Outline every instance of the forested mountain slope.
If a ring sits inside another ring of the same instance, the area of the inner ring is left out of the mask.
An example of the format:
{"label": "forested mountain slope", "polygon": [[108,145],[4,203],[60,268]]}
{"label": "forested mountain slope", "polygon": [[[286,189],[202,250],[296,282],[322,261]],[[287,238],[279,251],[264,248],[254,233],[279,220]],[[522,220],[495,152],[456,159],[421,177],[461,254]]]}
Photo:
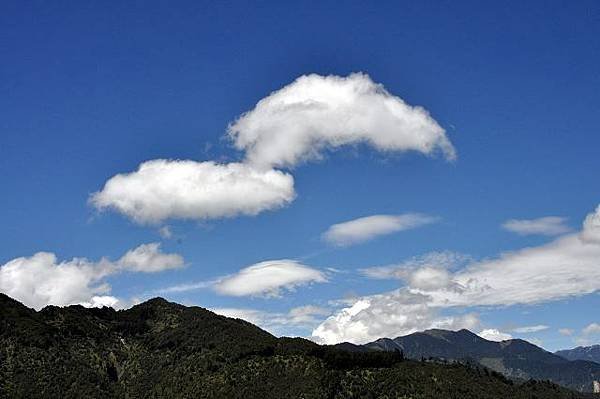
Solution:
{"label": "forested mountain slope", "polygon": [[588,396],[563,389],[549,382],[531,382],[517,384],[498,374],[481,367],[404,360],[401,352],[363,351],[354,352],[318,345],[303,339],[277,338],[245,321],[223,317],[198,307],[186,307],[159,299],[154,299],[124,311],[109,309],[90,309],[79,306],[45,308],[37,312],[0,293],[0,398],[95,398],[118,397],[141,398],[446,398],[584,398]]}

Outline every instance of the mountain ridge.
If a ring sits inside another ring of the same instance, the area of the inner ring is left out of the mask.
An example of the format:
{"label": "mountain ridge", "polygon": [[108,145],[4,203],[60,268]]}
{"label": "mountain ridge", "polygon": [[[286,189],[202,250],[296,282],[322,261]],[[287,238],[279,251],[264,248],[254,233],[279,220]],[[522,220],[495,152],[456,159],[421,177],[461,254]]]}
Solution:
{"label": "mountain ridge", "polygon": [[415,359],[426,358],[435,358],[445,360],[474,361],[488,368],[501,373],[509,378],[528,379],[547,379],[575,390],[582,391],[593,391],[593,380],[600,380],[600,364],[583,360],[569,360],[545,350],[527,341],[520,339],[512,339],[499,342],[489,341],[468,330],[449,331],[449,330],[432,329],[394,338],[382,338],[362,346],[374,350],[387,351],[400,350],[409,358]]}
{"label": "mountain ridge", "polygon": [[553,353],[564,358],[568,360],[586,360],[595,362],[600,364],[600,344],[597,344],[589,346],[580,346],[570,349],[559,350]]}
{"label": "mountain ridge", "polygon": [[367,397],[460,398],[571,399],[588,398],[586,394],[567,390],[549,382],[535,381],[516,383],[484,367],[406,360],[399,351],[386,352],[369,350],[348,344],[349,351],[329,346],[322,346],[301,338],[278,338],[246,321],[221,316],[203,308],[182,306],[159,298],[119,311],[109,308],[86,308],[78,305],[65,307],[49,306],[37,312],[0,293],[0,397],[55,398],[103,398],[107,397],[164,398],[332,398]]}

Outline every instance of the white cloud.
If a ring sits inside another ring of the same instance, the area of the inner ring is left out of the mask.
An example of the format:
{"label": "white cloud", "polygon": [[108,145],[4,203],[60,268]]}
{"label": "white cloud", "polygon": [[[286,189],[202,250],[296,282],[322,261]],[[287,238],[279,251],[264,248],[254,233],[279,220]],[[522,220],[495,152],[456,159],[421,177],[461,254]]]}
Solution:
{"label": "white cloud", "polygon": [[215,308],[211,310],[218,314],[229,317],[243,319],[264,329],[275,335],[297,335],[296,331],[303,330],[309,331],[321,322],[324,316],[330,313],[327,309],[321,307],[309,305],[292,308],[288,313],[273,312],[244,308]]}
{"label": "white cloud", "polygon": [[[414,274],[420,270],[428,270],[441,271],[444,275],[448,275],[447,271],[455,269],[472,261],[471,257],[460,253],[449,251],[442,251],[440,252],[431,252],[424,255],[413,257],[398,264],[383,266],[379,266],[360,269],[360,271],[364,276],[375,279],[394,279],[409,280]],[[414,279],[418,285],[419,276],[418,272]]]}
{"label": "white cloud", "polygon": [[583,346],[587,346],[597,344],[597,340],[600,335],[600,323],[593,322],[581,329],[581,333],[578,337],[574,338],[574,342],[578,345]]}
{"label": "white cloud", "polygon": [[344,246],[355,244],[370,240],[379,236],[385,235],[414,228],[435,222],[437,218],[427,215],[410,213],[401,215],[374,215],[360,218],[337,224],[332,225],[323,235],[324,240],[333,245]]}
{"label": "white cloud", "polygon": [[583,229],[581,235],[583,241],[593,243],[600,244],[600,204],[596,209],[594,213],[589,214],[586,218],[583,225]]}
{"label": "white cloud", "polygon": [[[223,164],[209,161],[155,159],[141,163],[135,172],[113,175],[101,190],[90,195],[89,203],[99,210],[112,209],[141,224],[157,224],[168,219],[183,219],[200,220],[252,215],[286,206],[295,199],[294,180],[291,174],[272,168],[276,166],[293,166],[301,161],[320,157],[323,150],[351,144],[363,143],[385,152],[414,150],[429,155],[441,151],[447,159],[455,159],[455,151],[444,131],[423,108],[409,106],[401,99],[390,94],[380,85],[374,83],[367,75],[358,73],[346,77],[309,75],[300,77],[294,82],[260,101],[254,109],[242,115],[228,127],[228,135],[235,147],[245,152],[244,162]],[[164,239],[172,236],[167,226],[158,231]]]}
{"label": "white cloud", "polygon": [[550,327],[546,325],[535,325],[533,326],[528,326],[520,327],[512,329],[512,332],[524,334],[537,332],[541,331],[546,330]]}
{"label": "white cloud", "polygon": [[179,293],[214,287],[212,286],[220,280],[214,280],[212,281],[202,281],[187,283],[179,284],[159,289],[155,291],[158,294]]}
{"label": "white cloud", "polygon": [[476,328],[479,324],[478,318],[474,313],[455,316],[446,316],[440,315],[438,310],[428,305],[428,300],[426,296],[400,289],[387,293],[364,297],[356,301],[352,306],[342,309],[328,318],[313,331],[312,336],[315,341],[325,344],[332,344],[346,341],[361,344],[373,341],[382,337],[388,337],[392,338],[432,328],[439,328],[455,330],[464,328],[471,329]]}
{"label": "white cloud", "polygon": [[0,267],[0,290],[6,294],[20,301],[26,305],[38,309],[48,304],[65,305],[90,301],[92,297],[108,293],[111,288],[105,283],[98,283],[102,278],[110,273],[112,266],[108,261],[102,260],[96,264],[84,259],[76,258],[68,262],[57,263],[56,254],[45,252],[39,252],[30,257],[24,257],[13,259]]}
{"label": "white cloud", "polygon": [[305,305],[297,307],[291,309],[288,314],[289,318],[293,324],[313,324],[317,321],[317,317],[329,316],[330,312],[329,310],[318,306],[310,305]]}
{"label": "white cloud", "polygon": [[524,220],[512,219],[505,222],[502,227],[507,230],[522,235],[542,235],[551,236],[563,234],[572,231],[570,227],[566,225],[566,218],[554,216],[549,216],[536,219]]}
{"label": "white cloud", "polygon": [[414,271],[408,278],[408,282],[410,286],[416,289],[427,291],[431,290],[447,288],[452,282],[452,277],[449,271],[441,268],[428,267],[424,267]]}
{"label": "white cloud", "polygon": [[[327,273],[314,269],[291,260],[285,260],[266,261],[247,267],[232,275],[220,277],[210,280],[191,282],[173,285],[155,290],[156,294],[178,293],[211,288],[221,294],[233,296],[247,296],[251,295],[271,297],[280,296],[283,289],[293,290],[298,286],[318,282],[326,282],[328,278]],[[331,268],[325,269],[334,272]]]}
{"label": "white cloud", "polygon": [[504,333],[500,331],[497,329],[485,329],[480,332],[477,334],[481,337],[487,340],[500,342],[501,341],[512,339],[512,337],[510,334]]}
{"label": "white cloud", "polygon": [[327,275],[321,271],[299,263],[298,261],[284,259],[282,260],[274,260],[261,262],[242,269],[237,273],[219,280],[214,286],[215,290],[222,295],[238,296],[261,295],[266,296],[279,296],[282,290],[293,290],[295,287],[312,283],[322,283],[328,281]]}
{"label": "white cloud", "polygon": [[572,329],[566,328],[562,328],[558,330],[559,334],[565,336],[570,336],[574,334],[574,330]]}
{"label": "white cloud", "polygon": [[119,265],[124,268],[132,271],[143,272],[159,272],[165,270],[179,268],[183,266],[184,264],[183,258],[177,254],[167,254],[160,252],[160,243],[151,243],[149,244],[143,244],[136,248],[128,251],[119,261]]}
{"label": "white cloud", "polygon": [[301,76],[293,82],[259,101],[252,110],[244,114],[228,127],[228,132],[236,148],[246,152],[246,160],[253,165],[268,166],[293,166],[302,161],[321,158],[323,150],[353,144],[364,143],[380,151],[418,151],[428,155],[440,150],[448,159],[455,159],[455,151],[444,130],[428,113],[424,108],[407,105],[402,99],[387,92],[382,85],[374,83],[367,74],[355,73],[346,77],[310,75]]}
{"label": "white cloud", "polygon": [[159,235],[164,239],[169,239],[173,237],[173,234],[171,228],[168,226],[163,226],[158,229],[158,231]]}
{"label": "white cloud", "polygon": [[49,304],[61,306],[73,304],[82,304],[86,306],[118,306],[118,299],[107,295],[110,291],[110,285],[104,281],[106,277],[123,271],[144,272],[151,272],[183,266],[183,259],[178,255],[162,253],[157,243],[143,245],[129,252],[116,262],[103,258],[95,263],[84,258],[75,258],[69,261],[58,262],[56,254],[45,252],[39,252],[30,257],[24,257],[13,259],[0,267],[0,291],[22,302],[27,306],[39,309]]}
{"label": "white cloud", "polygon": [[[434,319],[435,314],[443,309],[477,306],[505,306],[519,304],[530,304],[556,300],[568,297],[589,294],[600,290],[600,269],[597,264],[600,257],[600,242],[589,238],[598,236],[599,227],[595,222],[597,212],[587,217],[582,231],[560,237],[547,244],[502,254],[497,258],[474,262],[464,268],[449,275],[441,274],[439,268],[433,272],[428,264],[420,269],[410,268],[404,271],[394,270],[394,276],[405,280],[406,286],[392,292],[360,298],[357,303],[369,304],[366,308],[358,311],[354,314],[348,313],[353,307],[342,309],[328,319],[315,330],[316,337],[329,343],[347,340],[359,343],[367,337],[397,336],[413,328],[416,320],[426,320],[420,325],[426,325]],[[434,285],[420,284],[428,279],[419,278],[419,270],[423,270],[423,276],[434,275]],[[401,323],[390,323],[390,320],[403,320],[412,319],[406,326]],[[375,275],[384,273],[376,270]]]}
{"label": "white cloud", "polygon": [[592,293],[600,289],[600,269],[597,264],[600,257],[600,243],[587,241],[582,238],[583,234],[593,232],[593,228],[585,224],[582,233],[575,233],[560,237],[547,244],[506,253],[497,258],[473,263],[464,269],[454,274],[452,281],[462,290],[440,290],[427,292],[434,303],[446,306],[495,305],[507,305],[536,303]]}
{"label": "white cloud", "polygon": [[271,169],[263,169],[259,170],[242,163],[219,164],[214,162],[198,162],[187,160],[170,160],[159,159],[143,162],[135,172],[117,175],[108,180],[102,190],[93,194],[90,198],[90,203],[98,209],[112,208],[139,223],[158,223],[168,218],[189,219],[205,219],[229,217],[240,215],[255,215],[267,210],[279,208],[291,202],[295,197],[293,177],[289,174]]}
{"label": "white cloud", "polygon": [[113,296],[93,296],[89,302],[84,302],[78,303],[85,307],[111,307],[116,308],[121,307],[121,301],[117,298]]}
{"label": "white cloud", "polygon": [[582,329],[582,333],[585,335],[600,334],[600,324],[596,323],[592,323]]}

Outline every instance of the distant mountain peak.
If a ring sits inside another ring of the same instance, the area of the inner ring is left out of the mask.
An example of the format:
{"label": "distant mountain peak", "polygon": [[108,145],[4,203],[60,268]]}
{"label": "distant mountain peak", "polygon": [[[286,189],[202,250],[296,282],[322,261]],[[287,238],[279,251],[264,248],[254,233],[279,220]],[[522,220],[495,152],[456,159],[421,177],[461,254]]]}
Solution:
{"label": "distant mountain peak", "polygon": [[162,297],[155,297],[148,300],[137,305],[135,306],[169,306],[180,307],[183,306],[176,303],[172,302],[171,302],[167,300]]}
{"label": "distant mountain peak", "polygon": [[439,329],[430,329],[423,331],[423,333],[431,336],[438,337],[448,338],[449,337],[456,337],[471,338],[479,340],[485,340],[478,335],[467,329],[462,329],[455,331],[451,330]]}
{"label": "distant mountain peak", "polygon": [[583,360],[597,362],[595,363],[600,363],[600,344],[597,344],[589,346],[579,346],[575,348],[571,349],[562,350],[555,352],[555,354],[571,361],[576,360]]}
{"label": "distant mountain peak", "polygon": [[533,378],[540,379],[549,379],[576,389],[590,391],[593,379],[600,379],[600,364],[592,363],[593,359],[591,354],[595,351],[579,349],[577,358],[585,361],[581,363],[568,361],[561,353],[553,354],[527,341],[520,339],[512,339],[499,342],[489,341],[466,329],[455,331],[439,329],[431,329],[392,339],[381,338],[364,346],[375,350],[392,351],[400,348],[407,357],[415,359],[432,358],[460,361],[475,361],[484,366],[514,378],[525,379]]}

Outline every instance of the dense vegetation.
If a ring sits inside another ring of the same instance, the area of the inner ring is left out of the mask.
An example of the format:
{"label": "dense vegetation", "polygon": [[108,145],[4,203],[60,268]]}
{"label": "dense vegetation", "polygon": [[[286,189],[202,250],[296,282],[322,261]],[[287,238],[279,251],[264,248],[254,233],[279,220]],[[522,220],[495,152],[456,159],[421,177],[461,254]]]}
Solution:
{"label": "dense vegetation", "polygon": [[436,398],[585,398],[583,394],[568,391],[551,383],[531,381],[523,384],[516,384],[499,374],[480,367],[434,362],[405,360],[401,351],[380,352],[360,350],[352,351],[318,345],[303,339],[277,338],[245,321],[223,317],[201,308],[177,305],[161,299],[154,299],[125,311],[115,311],[111,309],[87,309],[77,305],[64,308],[48,307],[38,313],[28,308],[0,293],[0,398],[104,398],[108,397],[141,398]]}

